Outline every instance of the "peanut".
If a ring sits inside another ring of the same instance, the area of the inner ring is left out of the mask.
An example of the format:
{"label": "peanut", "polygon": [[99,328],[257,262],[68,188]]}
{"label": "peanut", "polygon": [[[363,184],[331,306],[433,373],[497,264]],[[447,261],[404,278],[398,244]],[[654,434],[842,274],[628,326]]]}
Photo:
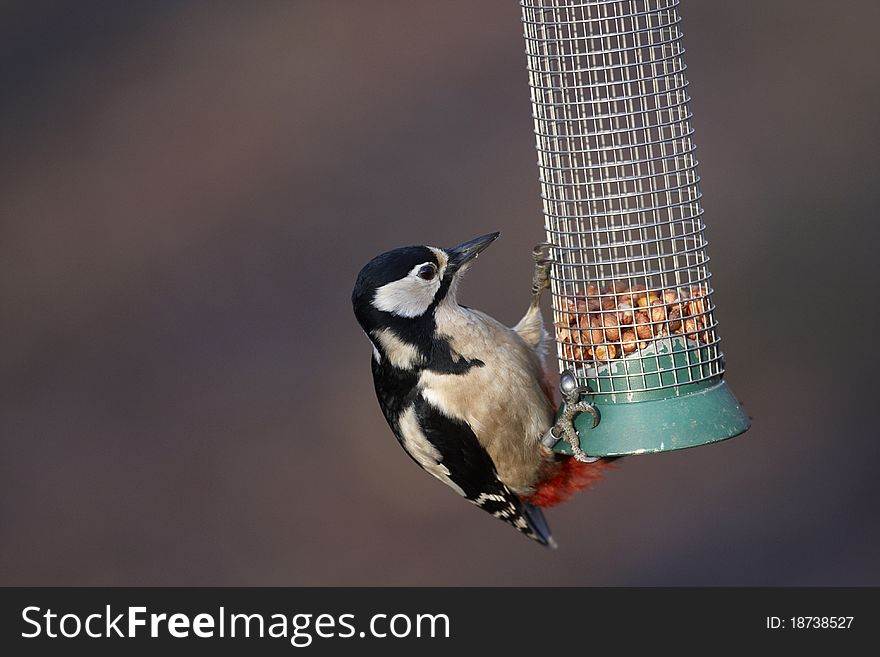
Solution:
{"label": "peanut", "polygon": [[606,313],[601,316],[602,324],[605,329],[605,336],[608,341],[617,341],[620,337],[620,332],[618,319],[616,313]]}
{"label": "peanut", "polygon": [[666,318],[666,309],[659,300],[652,302],[650,310],[650,317],[653,322],[663,322]]}
{"label": "peanut", "polygon": [[590,330],[585,332],[589,342],[594,345],[605,343],[605,335],[602,326],[601,317],[591,317],[589,321]]}
{"label": "peanut", "polygon": [[556,325],[556,338],[558,342],[566,343],[570,343],[572,339],[571,331],[567,328],[563,326]]}
{"label": "peanut", "polygon": [[631,305],[626,302],[620,302],[617,307],[618,312],[617,315],[619,323],[625,325],[632,324],[634,317],[634,313]]}
{"label": "peanut", "polygon": [[680,329],[682,324],[681,317],[681,310],[677,307],[673,307],[670,311],[668,315],[669,324],[669,328],[672,332],[676,332]]}
{"label": "peanut", "polygon": [[705,315],[707,308],[706,297],[700,297],[698,298],[693,298],[691,301],[692,315]]}
{"label": "peanut", "polygon": [[648,340],[654,336],[653,328],[650,324],[650,317],[646,312],[638,311],[635,318],[636,333],[640,340]]}
{"label": "peanut", "polygon": [[616,357],[617,353],[615,345],[611,344],[603,344],[594,347],[593,350],[594,358],[597,360],[610,360]]}
{"label": "peanut", "polygon": [[607,361],[645,348],[653,338],[665,335],[685,335],[688,339],[708,344],[716,339],[710,327],[708,286],[694,285],[681,288],[650,289],[644,284],[628,285],[623,279],[610,282],[602,288],[593,283],[585,285],[585,295],[566,297],[562,308],[558,313],[559,322],[555,325],[557,341],[562,345],[561,354],[571,360],[590,360]]}

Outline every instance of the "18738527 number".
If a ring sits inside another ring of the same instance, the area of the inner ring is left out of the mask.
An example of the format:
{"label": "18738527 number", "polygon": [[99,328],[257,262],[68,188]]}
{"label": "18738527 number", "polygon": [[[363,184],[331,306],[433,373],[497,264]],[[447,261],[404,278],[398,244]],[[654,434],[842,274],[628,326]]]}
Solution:
{"label": "18738527 number", "polygon": [[849,629],[852,625],[854,616],[795,616],[784,618],[769,615],[766,619],[766,629]]}

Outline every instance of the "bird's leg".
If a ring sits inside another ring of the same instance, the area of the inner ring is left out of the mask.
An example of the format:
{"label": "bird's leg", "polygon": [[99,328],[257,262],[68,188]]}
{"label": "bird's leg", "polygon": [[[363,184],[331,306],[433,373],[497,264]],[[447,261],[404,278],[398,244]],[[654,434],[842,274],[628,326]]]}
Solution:
{"label": "bird's leg", "polygon": [[[562,412],[554,425],[547,433],[542,441],[545,446],[551,447],[563,438],[570,444],[575,459],[587,463],[596,461],[599,457],[590,457],[581,449],[579,436],[574,425],[575,417],[584,412],[589,412],[593,417],[593,428],[599,423],[599,414],[593,405],[580,399],[587,390],[578,386],[574,373],[567,371],[560,376],[560,388],[565,403]],[[550,258],[551,243],[540,243],[533,248],[535,267],[533,277],[530,313],[538,312],[542,292],[551,287],[550,273],[553,262]]]}
{"label": "bird's leg", "polygon": [[579,461],[588,463],[597,461],[599,457],[588,456],[581,448],[579,435],[574,425],[574,418],[582,412],[589,412],[593,418],[592,428],[599,424],[599,413],[593,405],[580,399],[583,394],[588,391],[578,385],[575,377],[572,372],[567,370],[560,376],[560,388],[565,403],[563,410],[553,427],[548,431],[543,440],[544,446],[551,447],[561,439],[565,439],[571,447],[574,458]]}
{"label": "bird's leg", "polygon": [[539,307],[542,292],[546,289],[550,289],[550,270],[553,262],[550,258],[550,249],[552,245],[548,243],[540,243],[534,247],[533,252],[535,263],[532,286],[532,296],[531,307]]}
{"label": "bird's leg", "polygon": [[517,333],[531,348],[536,350],[543,358],[544,346],[549,337],[544,327],[540,304],[541,295],[544,290],[550,287],[550,269],[553,263],[549,256],[551,244],[543,243],[534,247],[533,251],[534,265],[531,299],[530,304],[524,316],[514,328]]}

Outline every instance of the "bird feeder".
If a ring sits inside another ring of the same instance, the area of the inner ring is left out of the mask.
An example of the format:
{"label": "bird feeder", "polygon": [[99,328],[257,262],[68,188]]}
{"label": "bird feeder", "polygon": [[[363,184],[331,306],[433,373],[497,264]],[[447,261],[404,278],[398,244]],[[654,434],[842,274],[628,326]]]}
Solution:
{"label": "bird feeder", "polygon": [[[579,387],[578,394],[598,411],[597,421],[585,412],[573,418],[582,451],[592,457],[670,451],[734,437],[748,429],[751,422],[723,379],[725,369],[716,318],[691,118],[678,0],[521,0],[545,226],[553,260],[551,287],[560,372],[571,372]],[[572,446],[560,439],[553,449],[572,454]]]}

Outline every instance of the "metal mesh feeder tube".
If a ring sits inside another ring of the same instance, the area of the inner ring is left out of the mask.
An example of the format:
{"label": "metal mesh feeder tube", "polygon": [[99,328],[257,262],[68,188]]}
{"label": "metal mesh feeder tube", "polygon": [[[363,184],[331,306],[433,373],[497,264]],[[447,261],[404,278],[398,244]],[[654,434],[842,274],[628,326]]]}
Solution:
{"label": "metal mesh feeder tube", "polygon": [[[545,228],[552,247],[552,302],[560,372],[570,371],[601,417],[597,425],[585,412],[574,419],[582,450],[592,457],[674,450],[723,440],[747,431],[750,421],[724,381],[724,364],[715,312],[693,134],[678,0],[521,0],[521,4]],[[572,453],[566,441],[557,442],[554,450]]]}

